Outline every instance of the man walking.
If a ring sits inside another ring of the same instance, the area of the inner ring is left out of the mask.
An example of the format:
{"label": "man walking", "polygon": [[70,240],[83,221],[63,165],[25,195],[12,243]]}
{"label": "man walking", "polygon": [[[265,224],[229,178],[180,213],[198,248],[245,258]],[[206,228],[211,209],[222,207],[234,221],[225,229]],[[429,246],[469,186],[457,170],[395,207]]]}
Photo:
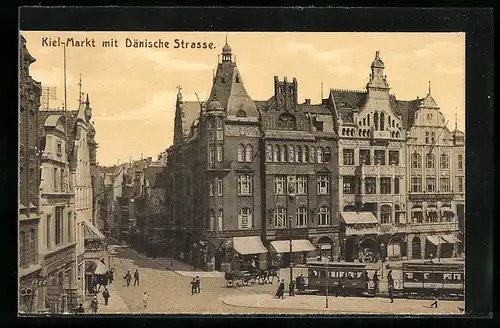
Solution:
{"label": "man walking", "polygon": [[148,296],[147,292],[144,292],[143,297],[143,304],[145,311],[147,308],[147,303],[149,298],[149,294]]}
{"label": "man walking", "polygon": [[201,282],[199,276],[196,276],[195,281],[196,293],[199,294],[200,294],[201,290]]}
{"label": "man walking", "polygon": [[138,287],[139,285],[139,273],[137,269],[136,269],[134,273],[134,286],[136,286],[136,283]]}
{"label": "man walking", "polygon": [[433,295],[434,301],[431,305],[431,308],[434,307],[437,309],[438,305],[438,301],[437,290],[435,287],[433,290]]}
{"label": "man walking", "polygon": [[284,299],[284,290],[285,286],[284,283],[284,279],[282,279],[278,287],[278,289],[276,293],[277,298],[280,299],[278,298]]}
{"label": "man walking", "polygon": [[131,275],[129,270],[128,269],[124,278],[126,280],[127,286],[128,288],[131,282]]}
{"label": "man walking", "polygon": [[197,278],[193,278],[193,280],[191,282],[191,289],[192,295],[197,292],[196,279]]}
{"label": "man walking", "polygon": [[110,296],[110,294],[106,286],[102,294],[104,299],[105,306],[109,305],[108,304],[108,300]]}
{"label": "man walking", "polygon": [[394,285],[394,280],[392,276],[392,270],[389,270],[387,277],[388,285],[388,291],[391,302],[392,303],[393,303]]}
{"label": "man walking", "polygon": [[295,290],[294,292],[295,287],[295,283],[294,280],[291,280],[289,284],[289,296],[295,296]]}
{"label": "man walking", "polygon": [[376,271],[373,276],[374,289],[373,294],[375,297],[378,292],[379,288],[379,282],[378,271]]}

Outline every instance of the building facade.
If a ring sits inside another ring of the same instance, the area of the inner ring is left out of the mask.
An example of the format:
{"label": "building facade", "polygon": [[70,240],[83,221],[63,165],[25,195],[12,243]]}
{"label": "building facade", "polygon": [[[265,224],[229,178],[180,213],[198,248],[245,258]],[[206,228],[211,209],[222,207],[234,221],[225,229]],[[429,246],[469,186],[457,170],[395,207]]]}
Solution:
{"label": "building facade", "polygon": [[422,99],[417,99],[406,103],[408,115],[407,120],[408,129],[406,138],[407,150],[408,201],[407,214],[409,218],[408,241],[408,259],[414,259],[443,258],[456,257],[463,252],[462,244],[464,220],[465,182],[465,134],[456,128],[452,132],[448,127],[448,122],[440,111],[439,107],[431,94],[430,84],[429,93]]}
{"label": "building facade", "polygon": [[45,284],[41,271],[38,254],[38,227],[40,219],[39,208],[40,156],[41,152],[38,148],[38,131],[37,126],[41,92],[41,84],[31,78],[29,69],[31,64],[35,61],[26,48],[26,40],[20,35],[19,72],[20,103],[19,118],[19,211],[18,220],[19,228],[18,235],[19,251],[18,256],[19,296],[19,312],[34,312],[38,311],[39,295],[38,286]]}

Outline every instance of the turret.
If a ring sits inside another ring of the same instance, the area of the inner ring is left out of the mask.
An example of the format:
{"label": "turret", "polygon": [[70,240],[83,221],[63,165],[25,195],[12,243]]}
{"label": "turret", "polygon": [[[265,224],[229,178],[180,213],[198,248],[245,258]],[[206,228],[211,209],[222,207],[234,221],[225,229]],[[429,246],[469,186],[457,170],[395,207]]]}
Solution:
{"label": "turret", "polygon": [[182,119],[184,115],[184,104],[182,95],[181,91],[182,89],[179,85],[178,87],[178,91],[176,103],[176,108],[174,120],[174,137],[173,144],[176,145],[182,144],[184,141],[184,135],[183,128]]}
{"label": "turret", "polygon": [[89,96],[87,93],[86,97],[85,106],[85,118],[87,122],[89,122],[92,116],[92,108],[90,106]]}
{"label": "turret", "polygon": [[390,89],[384,74],[384,70],[385,66],[383,61],[380,58],[380,52],[376,50],[375,58],[371,65],[371,70],[370,79],[367,85],[367,90],[369,91],[372,89],[388,91]]}

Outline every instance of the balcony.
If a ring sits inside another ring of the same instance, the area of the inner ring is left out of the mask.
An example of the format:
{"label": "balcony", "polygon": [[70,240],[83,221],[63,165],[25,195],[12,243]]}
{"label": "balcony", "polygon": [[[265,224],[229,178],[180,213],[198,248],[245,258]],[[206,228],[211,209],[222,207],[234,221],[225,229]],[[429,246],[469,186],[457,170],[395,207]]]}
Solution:
{"label": "balcony", "polygon": [[226,160],[222,161],[216,161],[212,163],[208,163],[207,170],[213,172],[229,172],[231,169],[232,161]]}
{"label": "balcony", "polygon": [[378,228],[379,235],[380,234],[388,234],[403,233],[407,233],[408,229],[406,224],[380,224]]}
{"label": "balcony", "polygon": [[376,226],[370,227],[359,227],[355,225],[351,226],[352,225],[347,225],[345,228],[345,233],[347,236],[358,235],[364,235],[377,234],[378,232],[377,228]]}
{"label": "balcony", "polygon": [[420,232],[425,232],[446,231],[457,231],[459,230],[458,226],[458,222],[443,222],[435,223],[428,222],[424,223],[413,223],[409,224],[408,231],[409,233]]}
{"label": "balcony", "polygon": [[364,203],[385,202],[393,202],[397,200],[400,200],[401,196],[402,195],[384,194],[356,194],[355,197],[355,202]]}
{"label": "balcony", "polygon": [[213,231],[205,230],[205,234],[204,232],[203,235],[209,238],[220,238],[235,237],[256,236],[260,236],[261,232],[261,230],[229,230]]}

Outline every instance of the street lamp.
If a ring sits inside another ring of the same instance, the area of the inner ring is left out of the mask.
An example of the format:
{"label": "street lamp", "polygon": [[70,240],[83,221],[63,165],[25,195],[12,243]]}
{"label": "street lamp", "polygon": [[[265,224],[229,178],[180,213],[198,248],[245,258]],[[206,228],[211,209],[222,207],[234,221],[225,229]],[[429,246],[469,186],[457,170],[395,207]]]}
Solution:
{"label": "street lamp", "polygon": [[328,308],[328,295],[329,283],[328,266],[329,259],[327,256],[325,263],[325,283],[326,287],[325,292],[325,307]]}

